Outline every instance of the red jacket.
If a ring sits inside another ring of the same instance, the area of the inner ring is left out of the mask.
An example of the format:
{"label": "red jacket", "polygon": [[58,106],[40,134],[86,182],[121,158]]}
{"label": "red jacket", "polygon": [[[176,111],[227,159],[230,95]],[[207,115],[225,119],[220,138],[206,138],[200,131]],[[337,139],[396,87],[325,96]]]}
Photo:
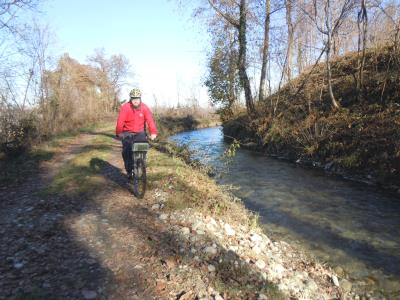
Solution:
{"label": "red jacket", "polygon": [[116,133],[117,135],[123,132],[140,132],[144,131],[145,122],[147,124],[151,135],[152,134],[157,134],[157,129],[153,118],[150,110],[143,102],[138,109],[134,109],[131,103],[127,102],[121,106],[116,126]]}

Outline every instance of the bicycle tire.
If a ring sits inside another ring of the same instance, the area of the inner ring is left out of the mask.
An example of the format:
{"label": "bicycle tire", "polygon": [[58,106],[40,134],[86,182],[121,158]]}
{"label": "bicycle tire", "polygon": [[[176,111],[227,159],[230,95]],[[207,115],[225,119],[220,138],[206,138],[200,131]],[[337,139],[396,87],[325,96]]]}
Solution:
{"label": "bicycle tire", "polygon": [[143,198],[146,191],[146,185],[147,181],[146,174],[146,168],[145,163],[142,157],[139,157],[135,162],[134,172],[133,177],[133,193],[136,197],[140,199]]}

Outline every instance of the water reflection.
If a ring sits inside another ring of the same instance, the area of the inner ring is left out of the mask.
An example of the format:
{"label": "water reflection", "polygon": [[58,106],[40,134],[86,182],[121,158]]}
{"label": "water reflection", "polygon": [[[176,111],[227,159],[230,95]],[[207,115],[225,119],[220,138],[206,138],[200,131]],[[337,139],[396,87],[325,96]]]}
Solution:
{"label": "water reflection", "polygon": [[[234,192],[244,201],[247,207],[259,213],[266,230],[275,237],[297,243],[319,259],[328,262],[331,266],[339,265],[344,268],[350,278],[358,281],[370,279],[388,292],[400,291],[400,199],[386,195],[369,187],[328,176],[317,170],[305,169],[292,164],[267,157],[261,154],[245,150],[239,150],[229,168],[229,172],[220,174],[217,181],[222,184],[232,184],[241,188]],[[222,169],[224,165],[221,156],[227,146],[223,141],[221,128],[209,128],[175,135],[172,139],[179,143],[191,143],[190,147],[198,152],[198,157],[218,169]]]}

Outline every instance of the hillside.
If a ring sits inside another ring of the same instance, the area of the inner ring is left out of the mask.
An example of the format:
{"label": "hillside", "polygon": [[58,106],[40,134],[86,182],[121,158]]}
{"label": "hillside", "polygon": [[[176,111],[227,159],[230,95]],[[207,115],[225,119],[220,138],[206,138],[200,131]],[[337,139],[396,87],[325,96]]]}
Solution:
{"label": "hillside", "polygon": [[325,64],[320,64],[307,70],[279,91],[258,104],[256,117],[250,118],[245,112],[224,123],[224,134],[239,139],[243,144],[249,143],[262,151],[295,161],[322,167],[327,171],[347,175],[394,189],[400,189],[400,58],[397,50],[390,47],[371,49],[366,52],[362,89],[357,89],[358,71],[358,53],[350,53],[338,58],[332,62],[332,80],[334,94],[341,107],[335,111],[332,107],[328,92],[325,71]]}

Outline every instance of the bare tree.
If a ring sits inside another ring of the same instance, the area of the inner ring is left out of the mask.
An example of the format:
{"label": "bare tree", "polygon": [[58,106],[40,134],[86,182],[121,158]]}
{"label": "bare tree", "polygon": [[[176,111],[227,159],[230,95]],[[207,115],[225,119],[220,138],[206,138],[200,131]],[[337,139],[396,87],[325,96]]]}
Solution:
{"label": "bare tree", "polygon": [[368,20],[367,9],[365,0],[360,0],[360,9],[358,15],[358,32],[359,30],[358,37],[358,75],[357,88],[358,98],[363,97],[364,82],[364,70],[365,60],[366,44],[367,36]]}
{"label": "bare tree", "polygon": [[259,101],[260,101],[264,100],[265,94],[265,84],[267,72],[267,67],[269,56],[269,46],[270,38],[269,40],[270,30],[271,7],[271,5],[270,0],[265,0],[265,12],[264,31],[264,35],[262,51],[261,73],[260,76],[259,97]]}
{"label": "bare tree", "polygon": [[[332,106],[336,109],[340,107],[334,95],[332,85],[332,80],[331,59],[333,47],[333,37],[339,30],[341,26],[350,13],[354,6],[354,0],[345,0],[340,4],[337,15],[333,16],[333,11],[332,4],[331,0],[324,0],[323,7],[324,5],[324,15],[319,15],[319,11],[318,7],[322,4],[317,0],[313,0],[313,5],[311,13],[305,9],[303,10],[306,15],[310,17],[319,32],[324,35],[326,39],[324,42],[324,51],[326,55],[326,71],[327,75],[328,91],[331,101]],[[336,1],[334,5],[339,5]]]}
{"label": "bare tree", "polygon": [[294,38],[294,32],[293,15],[292,17],[293,11],[293,6],[294,0],[285,0],[286,13],[287,31],[288,36],[287,37],[287,56],[285,68],[286,78],[287,76],[287,81],[290,82],[292,75],[293,56]]}
{"label": "bare tree", "polygon": [[114,55],[107,57],[104,49],[96,49],[94,54],[88,58],[89,63],[93,66],[98,68],[102,72],[98,74],[98,83],[99,87],[109,100],[109,111],[118,108],[118,97],[122,86],[126,83],[125,81],[126,77],[130,74],[130,64],[128,59],[122,54]]}

